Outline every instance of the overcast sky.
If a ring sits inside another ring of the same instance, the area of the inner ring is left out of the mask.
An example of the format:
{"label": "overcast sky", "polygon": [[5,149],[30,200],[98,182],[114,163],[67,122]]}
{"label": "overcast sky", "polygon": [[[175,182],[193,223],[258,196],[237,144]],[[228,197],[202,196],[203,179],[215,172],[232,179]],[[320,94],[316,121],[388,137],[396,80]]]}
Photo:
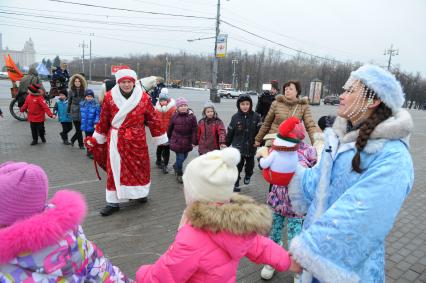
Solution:
{"label": "overcast sky", "polygon": [[[320,56],[331,57],[341,61],[351,61],[372,62],[386,67],[388,57],[382,54],[393,44],[394,48],[399,49],[399,55],[392,58],[392,65],[410,72],[420,72],[426,78],[426,0],[243,0],[221,0],[221,19],[239,27],[287,46]],[[62,58],[70,59],[81,55],[82,51],[79,45],[82,41],[92,39],[92,51],[94,56],[118,56],[148,53],[156,54],[165,52],[172,53],[183,51],[196,54],[212,54],[215,40],[211,39],[190,42],[186,40],[213,36],[215,21],[211,19],[197,19],[128,12],[87,7],[43,0],[0,0],[0,31],[3,35],[3,47],[21,50],[26,40],[31,37],[34,42],[38,60],[44,57],[53,58],[57,53]],[[67,2],[76,2],[138,10],[209,17],[215,18],[217,0],[88,0],[63,0]],[[293,56],[295,52],[238,30],[222,23],[220,32],[228,34],[228,51],[237,48],[254,53],[265,47],[282,51],[285,56]]]}

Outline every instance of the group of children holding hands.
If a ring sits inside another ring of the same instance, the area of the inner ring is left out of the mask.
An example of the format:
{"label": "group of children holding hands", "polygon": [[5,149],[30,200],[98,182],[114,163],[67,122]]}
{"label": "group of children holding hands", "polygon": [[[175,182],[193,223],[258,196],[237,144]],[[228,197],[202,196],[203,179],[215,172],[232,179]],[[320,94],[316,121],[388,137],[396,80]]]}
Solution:
{"label": "group of children holding hands", "polygon": [[[254,169],[256,150],[255,137],[261,126],[261,118],[254,110],[250,95],[241,95],[237,101],[238,112],[233,116],[226,131],[212,103],[208,102],[203,106],[202,119],[197,122],[195,115],[184,98],[173,99],[169,97],[167,88],[162,88],[155,108],[169,137],[169,143],[158,146],[156,164],[166,175],[171,150],[176,153],[176,161],[173,167],[179,183],[183,183],[187,207],[184,212],[174,244],[154,265],[142,266],[136,274],[137,282],[213,282],[216,276],[220,277],[217,282],[235,281],[239,260],[245,256],[257,264],[265,264],[261,277],[270,280],[275,270],[285,271],[292,267],[291,257],[282,247],[282,229],[288,217],[288,238],[289,242],[302,228],[303,216],[292,211],[288,193],[287,183],[275,182],[276,174],[272,179],[264,172],[265,179],[272,185],[266,201],[272,209],[264,205],[258,205],[251,198],[233,194],[240,191],[240,174],[245,166],[244,184],[249,184]],[[28,278],[52,278],[78,281],[83,279],[95,282],[132,282],[118,268],[113,266],[97,247],[86,239],[80,225],[84,217],[85,205],[80,194],[68,191],[59,191],[46,207],[41,205],[47,202],[47,177],[42,169],[32,164],[7,162],[0,166],[0,173],[8,182],[0,186],[0,190],[17,189],[30,189],[37,192],[33,197],[40,207],[32,211],[17,212],[9,206],[22,206],[21,200],[14,199],[2,208],[10,211],[11,215],[5,214],[6,220],[0,221],[0,240],[5,239],[5,244],[15,247],[9,251],[0,250],[0,282],[11,282]],[[68,133],[72,128],[72,121],[67,110],[67,93],[62,91],[52,114],[42,96],[36,90],[37,86],[31,85],[35,92],[30,92],[21,111],[29,110],[29,119],[33,135],[33,144],[37,143],[34,127],[44,143],[44,113],[53,118],[57,114],[62,126],[61,138],[65,144],[69,144]],[[302,124],[297,121],[299,128],[291,136],[297,144],[287,147],[274,142],[271,149],[258,154],[259,163],[263,170],[277,169],[264,160],[273,157],[274,151],[286,154],[291,151],[298,162],[310,168],[316,161],[316,150],[303,142],[305,131]],[[94,99],[93,90],[85,89],[85,99],[80,102],[81,128],[87,136],[91,136],[99,119],[100,106]],[[58,256],[62,253],[79,253],[67,255],[73,260],[46,267],[46,250],[51,251],[50,256]],[[43,272],[38,273],[24,272],[22,251],[31,251],[32,264]],[[38,230],[42,235],[30,235],[23,232],[47,217],[53,218]],[[15,175],[32,177],[44,181],[25,186],[16,182]],[[200,156],[189,162],[184,174],[182,166],[189,153],[196,145]],[[64,224],[55,223],[58,213],[64,213],[67,218]],[[29,241],[23,237],[36,237],[47,236],[43,242]],[[79,207],[79,212],[66,211],[67,207]],[[60,226],[49,236],[52,228],[48,223]],[[10,234],[17,235],[18,239],[12,240]],[[33,119],[33,112],[37,112],[37,120]],[[263,236],[270,231],[270,239]],[[274,141],[279,141],[282,137],[278,135]],[[74,245],[85,250],[73,249]],[[208,266],[199,263],[209,262]]]}
{"label": "group of children holding hands", "polygon": [[[59,134],[62,140],[65,145],[73,145],[77,138],[73,138],[70,143],[68,137],[68,133],[73,129],[73,118],[71,117],[68,96],[68,92],[66,89],[60,90],[57,102],[55,104],[52,112],[46,102],[44,97],[44,93],[41,89],[40,84],[31,84],[28,88],[28,94],[23,105],[19,111],[23,112],[27,111],[32,135],[32,140],[31,145],[37,145],[39,136],[43,144],[46,143],[44,120],[45,122],[45,114],[52,118],[56,118],[57,117],[62,126],[62,130]],[[84,98],[79,101],[78,109],[79,129],[76,129],[76,132],[84,132],[86,137],[92,135],[99,120],[100,112],[101,108],[95,97],[93,90],[89,89],[85,89],[84,94]],[[91,154],[88,151],[87,155],[92,158]],[[84,148],[81,144],[79,148],[83,149]]]}

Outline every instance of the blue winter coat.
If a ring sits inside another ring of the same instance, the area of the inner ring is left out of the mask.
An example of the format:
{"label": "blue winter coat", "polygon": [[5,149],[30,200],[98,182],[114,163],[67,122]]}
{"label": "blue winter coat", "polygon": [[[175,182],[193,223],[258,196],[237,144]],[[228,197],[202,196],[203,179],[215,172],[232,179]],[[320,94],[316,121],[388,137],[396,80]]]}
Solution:
{"label": "blue winter coat", "polygon": [[81,130],[87,132],[93,132],[95,127],[95,124],[99,122],[100,112],[100,106],[97,102],[93,100],[90,102],[84,100],[80,102],[81,125]]}
{"label": "blue winter coat", "polygon": [[58,116],[59,123],[60,122],[72,122],[71,116],[68,112],[67,114],[68,100],[58,100],[55,105],[54,108],[54,114]]}
{"label": "blue winter coat", "polygon": [[289,187],[289,194],[294,209],[300,213],[307,212],[307,214],[301,234],[292,240],[290,247],[293,256],[308,272],[303,273],[304,282],[360,282],[364,283],[385,281],[385,239],[391,229],[401,207],[405,199],[412,188],[414,177],[412,160],[408,148],[407,138],[412,130],[413,124],[410,114],[403,109],[394,116],[379,124],[373,132],[365,148],[361,153],[361,168],[363,172],[359,174],[352,170],[351,162],[355,152],[355,142],[359,131],[346,132],[346,120],[338,117],[333,127],[325,131],[325,146],[320,163],[311,169],[307,169],[299,167]]}

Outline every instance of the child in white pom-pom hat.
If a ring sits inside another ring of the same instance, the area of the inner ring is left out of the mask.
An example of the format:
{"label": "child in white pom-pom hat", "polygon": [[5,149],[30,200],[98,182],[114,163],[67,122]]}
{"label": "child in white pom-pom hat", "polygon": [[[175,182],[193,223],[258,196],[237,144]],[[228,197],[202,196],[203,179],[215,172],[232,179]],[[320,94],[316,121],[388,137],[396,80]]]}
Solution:
{"label": "child in white pom-pom hat", "polygon": [[174,242],[163,256],[154,264],[141,266],[136,275],[138,282],[235,282],[237,269],[241,259],[245,257],[258,264],[269,264],[280,271],[287,271],[292,266],[292,261],[287,251],[265,236],[270,231],[272,220],[272,214],[268,206],[258,204],[251,198],[233,193],[234,184],[238,176],[237,165],[240,159],[240,154],[238,150],[233,148],[227,148],[220,151],[216,150],[200,156],[191,161],[187,166],[183,177],[185,198],[187,205],[181,225]]}

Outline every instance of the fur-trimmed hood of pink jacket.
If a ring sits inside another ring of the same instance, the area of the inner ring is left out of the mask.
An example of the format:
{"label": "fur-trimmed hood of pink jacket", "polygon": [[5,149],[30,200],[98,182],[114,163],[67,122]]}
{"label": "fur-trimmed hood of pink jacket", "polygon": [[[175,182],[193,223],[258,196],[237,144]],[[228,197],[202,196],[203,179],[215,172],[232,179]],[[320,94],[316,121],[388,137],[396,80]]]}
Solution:
{"label": "fur-trimmed hood of pink jacket", "polygon": [[104,257],[102,251],[87,239],[80,225],[86,213],[86,205],[82,196],[76,192],[63,190],[56,193],[44,211],[29,218],[18,221],[10,226],[0,229],[0,282],[106,282],[132,282]]}
{"label": "fur-trimmed hood of pink jacket", "polygon": [[186,217],[189,221],[179,230],[174,242],[155,264],[141,266],[137,273],[137,282],[187,282],[222,283],[235,282],[238,265],[241,258],[245,256],[250,260],[258,264],[268,264],[272,266],[278,271],[288,270],[290,263],[290,257],[284,249],[265,236],[270,231],[272,220],[272,213],[268,206],[258,204],[251,198],[235,194],[230,202],[221,205],[203,202],[195,202],[186,209]]}

